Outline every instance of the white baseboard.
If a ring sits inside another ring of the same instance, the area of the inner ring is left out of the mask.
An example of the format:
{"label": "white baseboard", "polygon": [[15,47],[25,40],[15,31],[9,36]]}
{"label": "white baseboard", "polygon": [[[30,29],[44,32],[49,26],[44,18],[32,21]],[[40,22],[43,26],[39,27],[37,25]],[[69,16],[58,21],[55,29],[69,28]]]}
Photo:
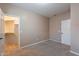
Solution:
{"label": "white baseboard", "polygon": [[41,41],[40,41],[36,43],[31,44],[21,47],[22,48],[28,47],[38,44],[49,40],[43,40]]}
{"label": "white baseboard", "polygon": [[58,43],[60,43],[64,45],[70,46],[70,45],[62,43],[62,42],[56,40],[48,39]]}
{"label": "white baseboard", "polygon": [[70,52],[74,54],[79,56],[79,53],[75,52],[71,50]]}
{"label": "white baseboard", "polygon": [[48,39],[59,43],[62,43],[59,41],[55,41],[57,40]]}

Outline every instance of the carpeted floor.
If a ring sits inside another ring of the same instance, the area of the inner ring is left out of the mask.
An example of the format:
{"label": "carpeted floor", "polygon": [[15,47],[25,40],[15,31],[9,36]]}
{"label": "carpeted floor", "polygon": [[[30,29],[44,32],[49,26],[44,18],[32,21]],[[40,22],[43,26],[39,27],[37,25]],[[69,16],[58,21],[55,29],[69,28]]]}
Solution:
{"label": "carpeted floor", "polygon": [[53,41],[49,40],[48,41],[34,45],[29,47],[24,48],[20,49],[22,48],[15,50],[11,50],[7,53],[4,53],[4,55],[11,56],[76,56],[76,55],[69,52],[70,50],[70,46],[67,46]]}

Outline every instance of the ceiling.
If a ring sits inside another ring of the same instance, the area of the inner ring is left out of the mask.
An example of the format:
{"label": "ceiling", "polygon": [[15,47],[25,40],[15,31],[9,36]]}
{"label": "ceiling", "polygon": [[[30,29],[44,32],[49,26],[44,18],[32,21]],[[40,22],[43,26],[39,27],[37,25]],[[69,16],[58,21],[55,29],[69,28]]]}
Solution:
{"label": "ceiling", "polygon": [[70,9],[70,4],[68,3],[11,3],[11,5],[15,5],[20,7],[26,10],[28,10],[39,14],[43,16],[50,17],[56,14],[64,12]]}
{"label": "ceiling", "polygon": [[69,11],[70,5],[71,4],[65,3],[22,3],[20,4],[12,4],[18,6],[19,6],[27,10],[30,10],[31,11],[39,14],[47,17],[50,17],[56,14],[67,11],[68,9]]}

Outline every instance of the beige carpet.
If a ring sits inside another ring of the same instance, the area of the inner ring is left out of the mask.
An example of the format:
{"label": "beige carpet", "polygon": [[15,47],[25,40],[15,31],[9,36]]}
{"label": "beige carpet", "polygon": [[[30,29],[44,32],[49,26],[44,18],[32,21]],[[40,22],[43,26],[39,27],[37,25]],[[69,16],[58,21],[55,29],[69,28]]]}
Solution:
{"label": "beige carpet", "polygon": [[21,49],[22,48],[15,50],[17,49],[13,50],[15,49],[9,51],[8,53],[4,53],[4,55],[11,56],[76,56],[76,55],[69,52],[70,50],[70,46],[65,45],[52,41],[48,40],[48,41],[41,43],[39,43],[39,44],[28,47]]}

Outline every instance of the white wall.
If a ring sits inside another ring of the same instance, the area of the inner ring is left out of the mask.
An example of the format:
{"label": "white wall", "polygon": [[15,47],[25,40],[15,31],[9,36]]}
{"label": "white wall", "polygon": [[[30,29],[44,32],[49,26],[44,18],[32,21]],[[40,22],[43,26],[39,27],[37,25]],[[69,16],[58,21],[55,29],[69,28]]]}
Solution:
{"label": "white wall", "polygon": [[26,11],[18,7],[14,6],[7,6],[3,7],[3,12],[4,10],[5,14],[9,15],[16,16],[20,17],[20,28],[21,32],[20,30],[21,34],[20,37],[21,39],[20,40],[21,46],[25,46],[25,45],[34,43],[38,42],[42,40],[48,40],[48,18],[45,17],[35,13]]}
{"label": "white wall", "polygon": [[61,34],[60,36],[61,28],[61,21],[64,20],[70,19],[70,12],[68,11],[63,13],[62,13],[52,17],[49,19],[49,39],[52,40],[59,42],[61,42]]}
{"label": "white wall", "polygon": [[71,41],[72,39],[71,43],[71,47],[72,51],[79,53],[79,4],[71,4]]}

